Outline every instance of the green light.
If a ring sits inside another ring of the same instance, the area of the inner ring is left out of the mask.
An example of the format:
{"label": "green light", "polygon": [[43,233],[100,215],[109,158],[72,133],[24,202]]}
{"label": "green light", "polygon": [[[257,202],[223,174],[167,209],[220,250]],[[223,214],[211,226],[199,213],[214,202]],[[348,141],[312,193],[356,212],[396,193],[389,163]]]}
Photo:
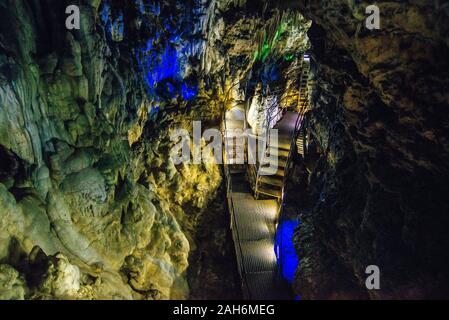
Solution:
{"label": "green light", "polygon": [[269,44],[267,43],[265,43],[262,49],[262,61],[265,62],[265,61],[268,57],[271,51],[271,48]]}
{"label": "green light", "polygon": [[290,54],[285,57],[285,61],[289,61],[288,62],[293,60],[295,57],[295,55],[294,54]]}
{"label": "green light", "polygon": [[271,41],[265,37],[263,46],[262,47],[257,49],[254,55],[254,61],[256,61],[260,58],[264,63],[266,61],[273,49],[276,45],[282,35],[286,30],[286,25],[284,24],[280,24],[273,37]]}

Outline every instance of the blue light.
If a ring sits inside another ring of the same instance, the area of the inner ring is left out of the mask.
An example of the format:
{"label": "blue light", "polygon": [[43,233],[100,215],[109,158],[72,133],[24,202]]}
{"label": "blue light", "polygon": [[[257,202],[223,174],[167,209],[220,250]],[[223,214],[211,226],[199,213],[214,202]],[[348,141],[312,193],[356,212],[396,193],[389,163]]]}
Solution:
{"label": "blue light", "polygon": [[108,35],[109,37],[112,33],[111,14],[111,10],[110,5],[106,2],[104,2],[102,7],[100,17],[101,15],[101,19],[106,29]]}
{"label": "blue light", "polygon": [[114,21],[112,25],[112,30],[114,30],[116,39],[123,39],[124,33],[124,20],[122,12]]}
{"label": "blue light", "polygon": [[[162,5],[160,1],[154,0],[144,2],[146,10],[159,17],[162,28],[155,30],[153,34],[141,48],[137,48],[136,53],[137,62],[145,83],[148,95],[152,101],[159,102],[165,98],[173,98],[179,96],[186,100],[192,100],[198,93],[198,85],[193,83],[187,83],[185,79],[190,57],[194,55],[191,49],[195,40],[190,31],[182,27],[182,23],[177,16],[176,18],[166,15],[160,15]],[[186,5],[181,2],[180,5]],[[139,3],[140,0],[135,0]]]}
{"label": "blue light", "polygon": [[101,12],[101,19],[104,25],[107,25],[108,21],[109,23],[111,9],[110,8],[109,4],[106,2],[104,2]]}
{"label": "blue light", "polygon": [[172,37],[171,35],[170,41],[173,43],[179,43],[181,39],[181,36],[179,35],[173,35]]}
{"label": "blue light", "polygon": [[275,248],[277,259],[278,264],[281,268],[282,276],[290,283],[292,283],[294,279],[299,260],[294,247],[294,236],[295,230],[299,225],[300,222],[299,219],[294,219],[290,220],[285,220],[281,222],[278,227],[275,242]]}
{"label": "blue light", "polygon": [[268,85],[278,80],[279,78],[278,71],[276,65],[268,65],[266,66],[265,66],[260,76],[260,77],[263,84],[264,93],[266,89],[267,89]]}
{"label": "blue light", "polygon": [[192,100],[198,93],[198,89],[196,88],[190,88],[185,84],[183,84],[182,87],[182,95],[185,100]]}
{"label": "blue light", "polygon": [[145,12],[145,7],[143,1],[144,0],[135,0],[135,3],[138,9],[140,14],[144,14]]}
{"label": "blue light", "polygon": [[174,87],[171,83],[167,83],[167,87],[171,97],[173,97],[174,91]]}
{"label": "blue light", "polygon": [[184,71],[184,67],[187,62],[184,56],[179,54],[173,46],[167,45],[160,54],[154,47],[152,38],[146,44],[146,46],[137,52],[137,59],[141,70],[145,74],[144,79],[147,86],[147,91],[149,95],[157,100],[159,99],[156,90],[161,82],[168,81],[167,86],[171,98],[172,97],[177,94],[181,94],[185,100],[191,100],[197,95],[198,91],[197,86],[188,86],[184,81],[182,76]]}
{"label": "blue light", "polygon": [[110,40],[114,34],[114,38],[118,41],[122,41],[124,34],[124,20],[123,13],[120,13],[117,18],[112,17],[112,13],[111,8],[107,1],[104,1],[100,12],[100,17],[107,32],[107,35]]}
{"label": "blue light", "polygon": [[155,16],[159,16],[161,11],[160,3],[158,2],[154,2],[154,1],[150,4],[149,8],[150,6],[150,12]]}
{"label": "blue light", "polygon": [[159,109],[159,106],[157,105],[154,106],[153,105],[149,113],[150,115],[154,115],[158,113]]}

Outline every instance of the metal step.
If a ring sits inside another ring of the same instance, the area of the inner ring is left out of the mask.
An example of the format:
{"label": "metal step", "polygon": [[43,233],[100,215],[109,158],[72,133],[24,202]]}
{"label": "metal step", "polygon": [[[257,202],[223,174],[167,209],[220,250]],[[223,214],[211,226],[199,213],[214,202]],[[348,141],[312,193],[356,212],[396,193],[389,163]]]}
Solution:
{"label": "metal step", "polygon": [[277,187],[282,187],[283,185],[283,177],[277,176],[260,176],[259,179],[260,182],[265,184]]}
{"label": "metal step", "polygon": [[259,186],[257,190],[257,193],[265,195],[270,196],[277,198],[281,198],[282,196],[282,190],[277,188],[272,188],[263,184]]}
{"label": "metal step", "polygon": [[267,154],[268,156],[270,155],[277,156],[280,158],[288,158],[289,152],[289,150],[281,149],[273,147],[270,146],[267,150]]}
{"label": "metal step", "polygon": [[[261,167],[266,167],[270,165],[271,164],[274,166],[275,163],[273,162],[271,158],[267,157],[265,157],[261,163]],[[277,165],[277,167],[281,168],[285,168],[287,164],[287,159],[278,158]]]}
{"label": "metal step", "polygon": [[291,138],[285,139],[283,137],[279,137],[278,142],[277,144],[271,144],[269,148],[276,149],[284,150],[285,151],[290,151],[291,143]]}
{"label": "metal step", "polygon": [[296,142],[297,150],[298,154],[302,155],[303,157],[305,156],[304,143],[304,136],[301,134],[300,134],[297,139]]}
{"label": "metal step", "polygon": [[267,167],[260,167],[259,170],[259,175],[262,176],[273,176],[284,177],[285,173],[285,172],[284,168],[279,168],[275,171],[277,172],[271,172],[269,168]]}

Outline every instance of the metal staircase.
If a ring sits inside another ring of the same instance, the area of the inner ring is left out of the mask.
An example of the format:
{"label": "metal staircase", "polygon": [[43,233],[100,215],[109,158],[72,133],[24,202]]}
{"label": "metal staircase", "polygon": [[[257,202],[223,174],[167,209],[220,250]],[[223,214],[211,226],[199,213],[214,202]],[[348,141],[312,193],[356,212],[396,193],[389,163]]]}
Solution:
{"label": "metal staircase", "polygon": [[302,156],[303,160],[304,159],[306,150],[306,140],[305,133],[304,131],[300,131],[296,140],[297,153]]}
{"label": "metal staircase", "polygon": [[304,112],[308,110],[309,106],[308,82],[309,78],[310,68],[310,58],[307,54],[303,57],[301,69],[301,74],[299,86],[298,109],[299,112],[304,111]]}
{"label": "metal staircase", "polygon": [[[305,112],[309,109],[308,92],[308,81],[310,69],[310,61],[306,54],[301,63],[299,86],[298,104],[296,110],[281,109],[279,104],[271,105],[267,108],[267,116],[264,124],[267,130],[264,136],[256,137],[263,143],[262,158],[259,162],[255,160],[253,165],[249,165],[248,174],[254,193],[256,199],[262,196],[273,197],[281,201],[283,197],[286,180],[291,161],[292,153],[296,146],[303,146],[297,150],[303,154],[304,150],[303,148],[304,144],[302,135],[297,135],[303,121]],[[277,129],[278,133],[278,139],[271,139],[270,129]]]}
{"label": "metal staircase", "polygon": [[[297,143],[298,133],[308,107],[307,91],[308,61],[302,61],[302,68],[297,108],[293,110],[281,109],[275,100],[266,110],[266,119],[264,126],[270,129],[278,129],[278,139],[272,139],[268,131],[264,134],[254,135],[250,133],[248,138],[255,140],[256,144],[246,143],[240,139],[239,134],[246,129],[247,122],[246,115],[246,109],[240,103],[227,111],[223,118],[223,124],[222,131],[224,139],[224,171],[226,179],[228,206],[231,217],[231,230],[236,253],[238,268],[242,284],[242,290],[245,298],[258,300],[265,299],[290,299],[289,290],[285,283],[280,280],[280,273],[282,269],[283,259],[279,259],[279,252],[275,253],[275,248],[282,246],[282,242],[276,246],[275,242],[278,232],[278,225],[282,219],[282,200],[291,157]],[[257,153],[247,152],[252,148],[256,149]],[[245,178],[245,172],[249,178],[250,186]],[[259,200],[259,196],[264,196],[269,199]],[[276,166],[275,171],[269,169]],[[245,150],[243,158],[241,153]]]}

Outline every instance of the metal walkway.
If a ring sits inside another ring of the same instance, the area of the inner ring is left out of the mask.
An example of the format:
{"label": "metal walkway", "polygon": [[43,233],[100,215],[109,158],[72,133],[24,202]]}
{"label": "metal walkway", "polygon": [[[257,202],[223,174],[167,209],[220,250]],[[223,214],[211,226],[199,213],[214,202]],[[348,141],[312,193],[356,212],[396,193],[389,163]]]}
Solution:
{"label": "metal walkway", "polygon": [[[251,300],[268,300],[289,299],[289,289],[278,277],[278,271],[277,261],[274,249],[275,245],[276,224],[279,217],[279,203],[276,199],[264,200],[256,200],[245,175],[245,171],[241,165],[234,164],[232,157],[240,146],[234,146],[229,148],[225,158],[226,165],[227,189],[228,203],[231,216],[231,228],[237,256],[239,271],[242,281],[244,297]],[[239,128],[243,129],[244,123],[239,109],[234,109],[226,116],[225,128],[235,129]]]}
{"label": "metal walkway", "polygon": [[[291,298],[289,286],[281,279],[280,270],[275,252],[275,240],[278,224],[281,219],[281,209],[284,193],[284,189],[293,150],[297,149],[296,140],[303,141],[296,136],[304,119],[304,115],[308,108],[307,82],[310,65],[308,55],[304,55],[301,65],[301,71],[298,92],[298,104],[296,109],[292,111],[278,109],[278,105],[267,106],[267,118],[264,124],[264,128],[274,128],[278,130],[278,139],[271,139],[269,135],[256,137],[264,142],[263,156],[261,161],[247,161],[254,160],[253,156],[246,157],[245,152],[250,148],[255,148],[245,143],[245,139],[235,134],[236,131],[244,132],[247,127],[246,110],[244,106],[240,105],[235,106],[224,114],[223,122],[224,144],[224,165],[226,178],[228,206],[231,216],[231,227],[242,285],[244,297],[251,300],[286,300]],[[267,165],[275,170],[270,175],[266,175]],[[259,195],[268,196],[269,200],[259,200]],[[281,251],[282,244],[276,244],[276,250]],[[282,262],[282,253],[276,252],[280,257]],[[276,156],[273,161],[272,155]]]}
{"label": "metal walkway", "polygon": [[274,240],[279,209],[277,200],[255,200],[243,173],[231,173],[228,179],[232,185],[229,200],[232,204],[232,229],[238,257],[245,298],[253,300],[266,300],[289,299],[288,289],[278,278],[278,271],[276,258],[274,250]]}

